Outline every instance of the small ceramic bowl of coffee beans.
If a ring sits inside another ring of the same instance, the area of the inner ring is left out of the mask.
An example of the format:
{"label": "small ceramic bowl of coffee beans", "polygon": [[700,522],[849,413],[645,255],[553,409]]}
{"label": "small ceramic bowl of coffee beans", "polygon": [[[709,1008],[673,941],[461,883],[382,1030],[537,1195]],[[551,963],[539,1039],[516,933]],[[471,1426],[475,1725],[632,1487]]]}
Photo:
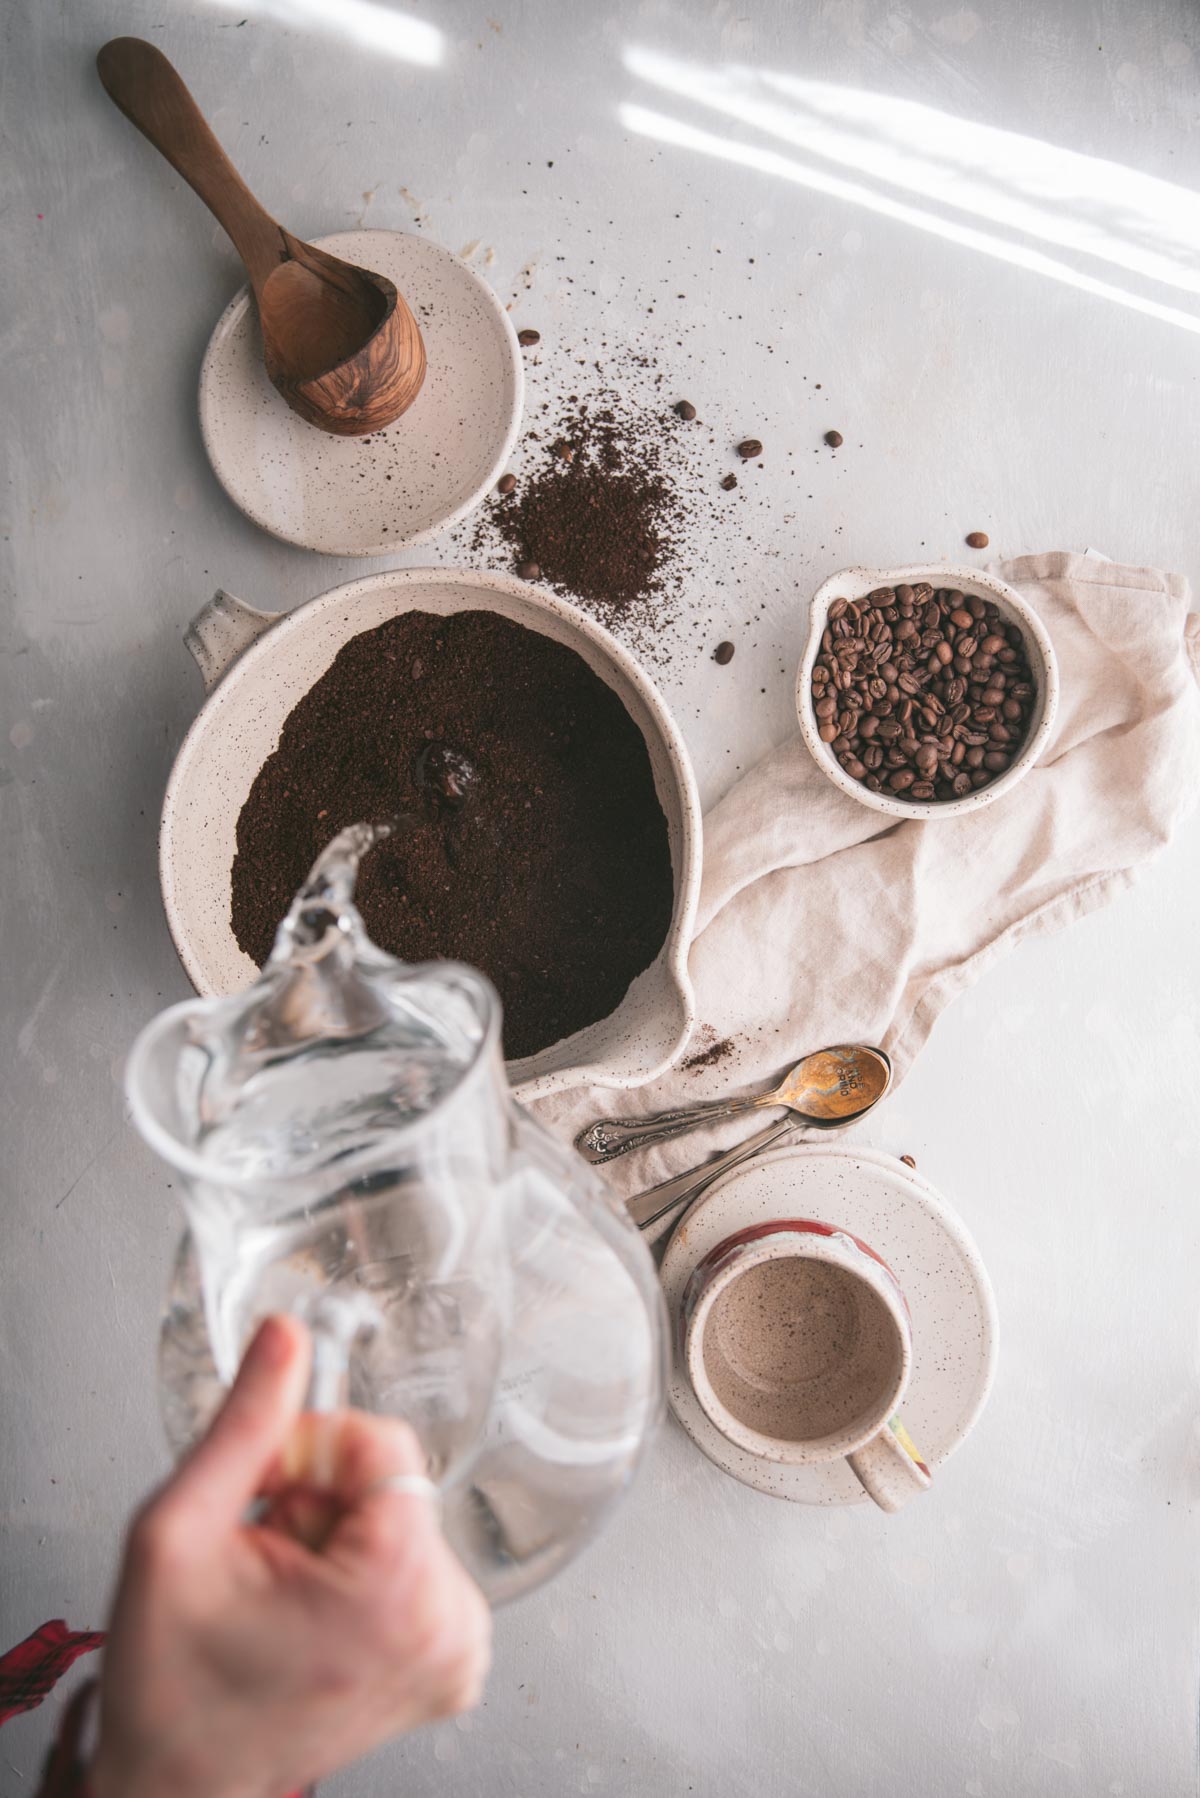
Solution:
{"label": "small ceramic bowl of coffee beans", "polygon": [[814,595],[809,643],[797,679],[797,709],[802,733],[813,758],[838,788],[872,808],[899,817],[940,818],[984,807],[1008,792],[1036,762],[1050,734],[1057,705],[1058,673],[1052,645],[1038,616],[1013,588],[985,572],[939,564],[889,570],[853,568],[829,578]]}

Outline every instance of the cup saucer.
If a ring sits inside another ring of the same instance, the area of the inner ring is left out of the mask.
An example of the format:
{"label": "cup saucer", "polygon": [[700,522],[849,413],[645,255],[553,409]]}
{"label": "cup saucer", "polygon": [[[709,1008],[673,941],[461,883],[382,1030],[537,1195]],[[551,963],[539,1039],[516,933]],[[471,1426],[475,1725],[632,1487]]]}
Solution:
{"label": "cup saucer", "polygon": [[328,554],[384,556],[416,544],[465,516],[504,470],[519,428],[523,398],[523,368],[516,333],[504,308],[484,279],[442,246],[411,233],[365,228],[314,240],[346,260],[369,267],[393,280],[417,319],[425,343],[428,372],[415,402],[393,425],[364,437],[340,437],[322,432],[293,413],[271,384],[264,369],[257,313],[247,287],[234,297],[216,325],[202,364],[199,397],[202,438],[216,476],[241,511],[276,537]]}
{"label": "cup saucer", "polygon": [[835,1506],[866,1502],[866,1495],[846,1461],[790,1467],[754,1456],[731,1443],[708,1418],[691,1387],[679,1345],[679,1313],[683,1292],[696,1263],[730,1233],[773,1218],[808,1217],[839,1225],[866,1241],[891,1267],[903,1287],[913,1319],[914,1367],[902,1408],[903,1421],[926,1464],[935,1469],[955,1451],[973,1427],[987,1399],[996,1367],[997,1323],[991,1283],[974,1243],[957,1215],[927,1182],[889,1155],[870,1149],[804,1145],[777,1149],[731,1171],[694,1204],[672,1236],[662,1264],[661,1279],[672,1323],[671,1407],[682,1426],[715,1465],[749,1487],[802,1504]]}

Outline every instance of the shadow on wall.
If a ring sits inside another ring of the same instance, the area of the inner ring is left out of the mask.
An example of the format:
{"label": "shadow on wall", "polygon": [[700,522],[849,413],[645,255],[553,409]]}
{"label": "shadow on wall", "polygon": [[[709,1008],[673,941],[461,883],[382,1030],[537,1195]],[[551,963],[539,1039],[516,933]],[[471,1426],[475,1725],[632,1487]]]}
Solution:
{"label": "shadow on wall", "polygon": [[[1125,166],[898,98],[738,65],[706,67],[631,45],[622,58],[630,76],[676,98],[803,152],[805,161],[754,139],[730,137],[631,101],[619,106],[619,122],[631,132],[788,180],[1193,332],[1200,332],[1200,311],[1154,297],[1155,284],[1200,297],[1200,194]],[[1087,261],[1122,270],[1135,284],[1125,286],[1087,271]],[[1039,242],[1074,253],[1076,263],[1045,252]]]}

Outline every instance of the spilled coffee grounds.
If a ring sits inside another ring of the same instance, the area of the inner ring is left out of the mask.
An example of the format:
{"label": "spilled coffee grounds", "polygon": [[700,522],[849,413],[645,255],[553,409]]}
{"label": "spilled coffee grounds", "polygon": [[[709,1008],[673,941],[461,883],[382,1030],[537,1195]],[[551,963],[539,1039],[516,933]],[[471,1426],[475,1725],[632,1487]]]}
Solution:
{"label": "spilled coffee grounds", "polygon": [[587,429],[577,415],[569,436],[552,449],[549,463],[516,488],[494,514],[493,522],[504,540],[513,546],[517,562],[535,564],[543,578],[603,611],[619,612],[655,590],[666,552],[670,495],[664,478],[644,462],[622,467],[615,429],[604,420]]}
{"label": "spilled coffee grounds", "polygon": [[411,612],[352,638],[286,720],[276,749],[260,770],[238,820],[231,921],[238,944],[260,966],[269,954],[276,927],[321,848],[347,824],[411,814],[414,826],[374,848],[361,867],[356,898],[369,933],[380,946],[408,962],[447,957],[468,961],[491,977],[504,1005],[504,1051],[510,1059],[528,1055],[609,1014],[662,946],[671,920],[673,884],[665,819],[657,800],[645,741],[616,695],[573,650],[489,613],[475,611],[443,616]]}

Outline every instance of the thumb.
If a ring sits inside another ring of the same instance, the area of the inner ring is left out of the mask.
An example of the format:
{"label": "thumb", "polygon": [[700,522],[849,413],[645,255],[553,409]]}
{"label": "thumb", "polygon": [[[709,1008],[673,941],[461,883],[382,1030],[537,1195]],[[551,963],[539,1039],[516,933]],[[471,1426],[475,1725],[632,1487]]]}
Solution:
{"label": "thumb", "polygon": [[183,1464],[163,1495],[173,1508],[187,1506],[194,1526],[219,1529],[235,1526],[265,1481],[302,1409],[311,1364],[311,1340],[304,1325],[292,1316],[280,1315],[266,1317],[252,1340],[228,1396],[204,1437]]}

